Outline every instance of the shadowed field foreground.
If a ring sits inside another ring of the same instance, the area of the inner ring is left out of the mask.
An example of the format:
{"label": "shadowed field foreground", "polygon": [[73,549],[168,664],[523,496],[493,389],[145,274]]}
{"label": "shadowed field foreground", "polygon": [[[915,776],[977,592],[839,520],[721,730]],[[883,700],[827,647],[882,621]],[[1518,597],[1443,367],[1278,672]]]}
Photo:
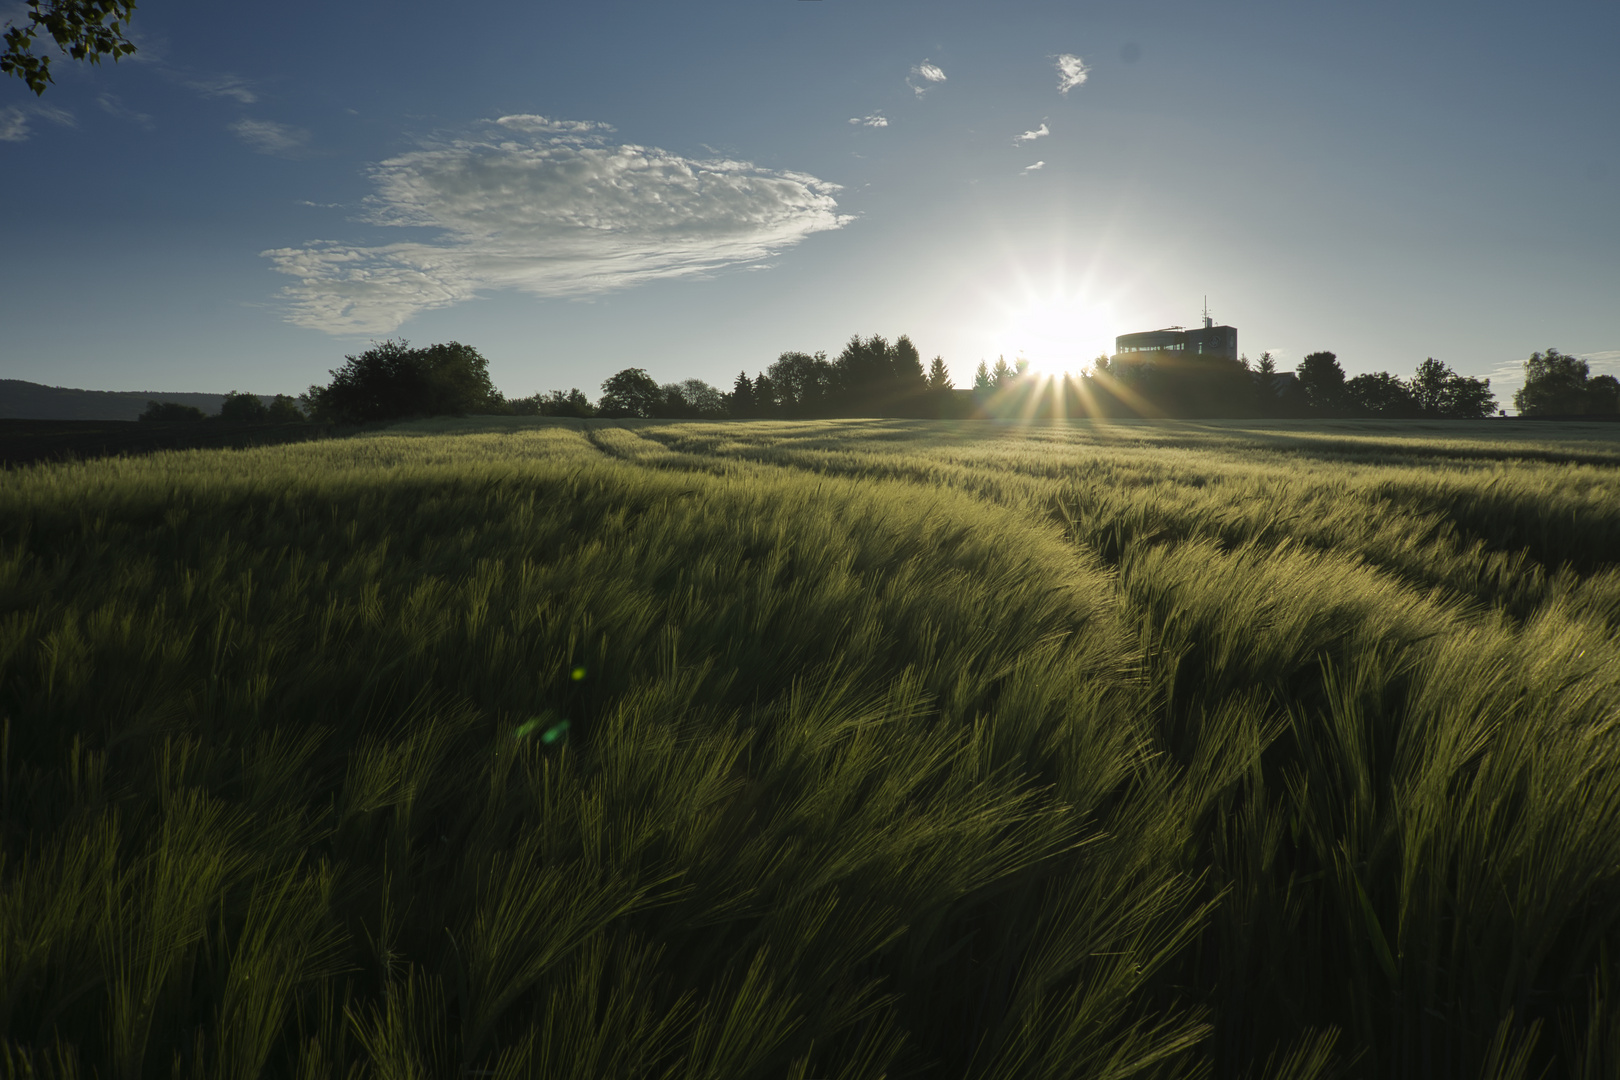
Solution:
{"label": "shadowed field foreground", "polygon": [[5,1071],[48,1078],[820,1078],[1613,1077],[1620,1067],[1620,433],[1611,426],[1118,424],[864,422],[624,424],[489,420],[416,425],[347,440],[34,467],[0,475],[0,1028]]}

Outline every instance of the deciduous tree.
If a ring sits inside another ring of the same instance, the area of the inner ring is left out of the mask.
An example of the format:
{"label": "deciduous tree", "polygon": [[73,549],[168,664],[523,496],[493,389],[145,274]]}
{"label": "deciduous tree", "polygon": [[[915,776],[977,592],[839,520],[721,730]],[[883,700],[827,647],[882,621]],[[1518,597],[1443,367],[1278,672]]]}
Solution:
{"label": "deciduous tree", "polygon": [[47,85],[54,81],[50,73],[51,56],[34,54],[35,39],[41,31],[47,34],[58,48],[74,59],[97,64],[102,56],[111,56],[115,61],[137,51],[125,34],[125,25],[135,10],[134,0],[24,0],[28,18],[26,24],[9,27],[4,36],[4,52],[0,56],[0,72],[20,77],[36,95],[42,95]]}
{"label": "deciduous tree", "polygon": [[206,414],[196,407],[179,403],[171,402],[148,401],[146,408],[139,417],[139,421],[161,422],[184,421],[200,421],[206,419]]}
{"label": "deciduous tree", "polygon": [[1320,413],[1332,414],[1341,410],[1345,403],[1345,374],[1334,353],[1329,351],[1320,351],[1306,355],[1296,367],[1296,375],[1312,409]]}
{"label": "deciduous tree", "polygon": [[602,415],[612,417],[653,417],[665,398],[662,389],[643,368],[628,368],[620,371],[603,382],[599,410]]}
{"label": "deciduous tree", "polygon": [[1620,381],[1609,375],[1591,377],[1589,362],[1549,347],[1545,352],[1533,352],[1524,365],[1525,383],[1514,395],[1514,406],[1521,415],[1538,416],[1612,414],[1620,411]]}
{"label": "deciduous tree", "polygon": [[410,416],[459,415],[495,407],[501,400],[489,377],[486,360],[473,347],[454,342],[413,349],[405,340],[386,340],[357,356],[346,356],[344,366],[330,372],[333,381],[325,387],[312,386],[306,395],[317,418],[347,422],[368,422],[392,420]]}
{"label": "deciduous tree", "polygon": [[1352,410],[1366,416],[1380,418],[1407,418],[1419,415],[1419,405],[1409,386],[1398,377],[1385,371],[1359,375],[1349,379],[1345,386],[1346,396]]}
{"label": "deciduous tree", "polygon": [[269,419],[269,410],[258,396],[248,393],[232,391],[225,396],[220,408],[219,419],[230,422],[263,422]]}

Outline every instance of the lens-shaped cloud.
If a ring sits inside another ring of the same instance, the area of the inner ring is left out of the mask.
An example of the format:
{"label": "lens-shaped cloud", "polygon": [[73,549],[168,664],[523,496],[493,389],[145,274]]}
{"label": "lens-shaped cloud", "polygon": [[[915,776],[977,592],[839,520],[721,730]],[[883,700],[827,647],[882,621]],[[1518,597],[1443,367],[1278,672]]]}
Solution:
{"label": "lens-shaped cloud", "polygon": [[271,121],[243,118],[226,126],[245,143],[259,153],[284,157],[297,157],[303,153],[309,141],[310,133],[304,129]]}
{"label": "lens-shaped cloud", "polygon": [[689,275],[759,261],[819,231],[838,229],[852,219],[837,212],[835,185],[805,174],[764,169],[742,160],[688,158],[653,147],[605,144],[597,132],[612,130],[605,125],[530,117],[503,117],[473,134],[385,160],[370,170],[378,192],[367,202],[371,224],[436,230],[437,235],[373,247],[324,240],[260,253],[297,282],[284,290],[292,323],[336,334],[390,332],[417,312],[449,306],[490,290],[515,289],[545,297],[593,294],[656,279]]}
{"label": "lens-shaped cloud", "polygon": [[1084,84],[1088,80],[1090,70],[1080,57],[1072,54],[1061,54],[1056,57],[1055,63],[1060,75],[1059,90],[1065,95],[1070,89]]}
{"label": "lens-shaped cloud", "polygon": [[865,117],[853,117],[848,120],[848,124],[878,128],[886,127],[889,123],[888,119],[880,114],[872,114]]}

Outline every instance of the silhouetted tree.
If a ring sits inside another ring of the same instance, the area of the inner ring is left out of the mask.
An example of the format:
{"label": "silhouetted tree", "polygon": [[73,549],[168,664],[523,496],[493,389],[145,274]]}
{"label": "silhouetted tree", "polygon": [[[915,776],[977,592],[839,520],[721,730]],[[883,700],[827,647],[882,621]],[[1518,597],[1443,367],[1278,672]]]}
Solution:
{"label": "silhouetted tree", "polygon": [[781,353],[776,361],[769,366],[766,373],[770,379],[784,416],[805,417],[825,415],[837,383],[836,372],[823,351],[813,355],[795,351]]}
{"label": "silhouetted tree", "polygon": [[307,417],[300,407],[297,399],[285,394],[277,394],[272,399],[266,411],[266,419],[273,423],[304,423]]}
{"label": "silhouetted tree", "polygon": [[265,422],[269,417],[269,410],[257,395],[232,391],[227,394],[221,404],[219,418],[228,422]]}
{"label": "silhouetted tree", "polygon": [[404,341],[385,340],[358,356],[347,356],[345,366],[330,372],[334,380],[326,387],[312,386],[306,395],[317,418],[347,422],[364,422],[390,420],[411,416],[456,415],[499,407],[501,399],[490,380],[486,361],[474,348],[454,342],[413,349]]}
{"label": "silhouetted tree", "polygon": [[653,415],[660,418],[693,419],[723,415],[724,409],[721,394],[713,387],[700,379],[688,379],[678,383],[664,384],[661,388],[661,400],[654,410]]}
{"label": "silhouetted tree", "polygon": [[844,415],[883,415],[889,411],[896,396],[896,382],[889,343],[878,334],[864,340],[855,334],[834,362],[838,385],[839,411]]}
{"label": "silhouetted tree", "polygon": [[1255,371],[1261,375],[1268,376],[1275,374],[1276,368],[1275,360],[1269,350],[1263,351],[1255,366]]}
{"label": "silhouetted tree", "polygon": [[74,59],[97,64],[102,56],[111,56],[115,61],[137,50],[127,38],[124,27],[136,8],[133,0],[25,0],[28,16],[27,24],[10,27],[4,35],[5,52],[0,55],[0,72],[17,76],[37,95],[43,94],[47,84],[54,81],[50,73],[51,56],[34,55],[33,48],[35,37],[43,30],[57,47]]}
{"label": "silhouetted tree", "polygon": [[1620,411],[1620,381],[1611,376],[1591,377],[1589,362],[1549,347],[1545,352],[1533,352],[1524,365],[1525,383],[1514,395],[1514,406],[1519,413],[1527,416],[1613,414]]}
{"label": "silhouetted tree", "polygon": [[1596,415],[1609,415],[1620,414],[1620,379],[1606,374],[1593,377],[1588,381],[1586,398],[1590,413]]}
{"label": "silhouetted tree", "polygon": [[725,406],[722,394],[717,388],[700,379],[690,378],[682,381],[679,386],[683,398],[699,418],[716,418],[725,415]]}
{"label": "silhouetted tree", "polygon": [[907,334],[902,334],[895,342],[890,352],[890,363],[892,375],[892,386],[893,410],[904,416],[921,416],[927,413],[926,397],[928,388],[928,381],[920,353]]}
{"label": "silhouetted tree", "polygon": [[165,422],[170,421],[198,421],[206,419],[206,414],[196,407],[178,403],[153,401],[149,400],[146,408],[137,419],[141,421]]}
{"label": "silhouetted tree", "polygon": [[752,381],[748,377],[745,371],[741,371],[735,381],[732,391],[725,396],[725,404],[728,412],[733,418],[744,419],[753,417],[755,413],[756,403]]}
{"label": "silhouetted tree", "polygon": [[994,383],[988,367],[985,361],[981,360],[976,368],[973,389],[979,392],[990,392],[994,387]]}
{"label": "silhouetted tree", "polygon": [[1419,365],[1408,386],[1420,414],[1427,417],[1448,418],[1478,418],[1489,414],[1495,410],[1495,400],[1489,389],[1489,380],[1471,378],[1454,373],[1442,362],[1430,356]]}
{"label": "silhouetted tree", "polygon": [[595,415],[596,410],[586,395],[577,388],[572,388],[567,392],[556,390],[546,393],[537,393],[525,398],[515,399],[508,402],[512,413],[518,415],[537,415],[541,416],[585,418]]}
{"label": "silhouetted tree", "polygon": [[621,370],[602,383],[603,394],[597,406],[603,416],[645,418],[654,416],[664,401],[663,389],[641,367]]}
{"label": "silhouetted tree", "polygon": [[948,368],[941,356],[937,355],[931,361],[927,377],[928,390],[939,392],[951,390],[953,386]]}
{"label": "silhouetted tree", "polygon": [[755,415],[762,418],[775,417],[779,411],[779,402],[775,386],[772,381],[764,372],[757,373],[753,382]]}
{"label": "silhouetted tree", "polygon": [[1345,405],[1345,374],[1334,353],[1326,350],[1309,354],[1301,360],[1296,369],[1296,374],[1310,407],[1318,413],[1331,414],[1339,412]]}
{"label": "silhouetted tree", "polygon": [[1351,410],[1361,415],[1380,418],[1408,418],[1420,415],[1420,407],[1409,386],[1399,378],[1387,372],[1358,375],[1348,380],[1345,386],[1345,395]]}
{"label": "silhouetted tree", "polygon": [[998,360],[990,372],[990,381],[993,388],[999,390],[1007,387],[1016,374],[1013,368],[1005,361],[1004,356],[998,356]]}

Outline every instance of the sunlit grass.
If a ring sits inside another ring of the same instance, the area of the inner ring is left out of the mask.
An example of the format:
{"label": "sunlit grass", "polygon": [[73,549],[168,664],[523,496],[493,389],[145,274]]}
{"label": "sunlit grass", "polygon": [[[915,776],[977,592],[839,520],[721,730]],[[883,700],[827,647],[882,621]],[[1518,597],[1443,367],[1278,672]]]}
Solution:
{"label": "sunlit grass", "polygon": [[46,1076],[1088,1077],[1095,1076],[1608,1076],[1620,1065],[1620,1022],[1609,994],[1620,930],[1620,440],[1604,424],[1529,432],[1519,425],[808,422],[743,424],[592,423],[483,418],[426,422],[341,441],[38,467],[8,473],[0,490],[0,1058],[8,1072]]}

